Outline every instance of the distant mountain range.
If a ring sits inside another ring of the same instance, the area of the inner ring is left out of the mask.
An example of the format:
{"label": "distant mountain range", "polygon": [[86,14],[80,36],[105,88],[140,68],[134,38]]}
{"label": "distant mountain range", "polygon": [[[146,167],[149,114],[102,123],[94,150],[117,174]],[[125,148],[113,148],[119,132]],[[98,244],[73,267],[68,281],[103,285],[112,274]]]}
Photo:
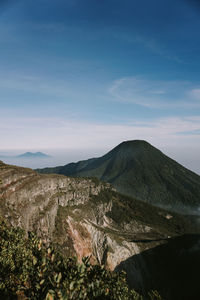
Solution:
{"label": "distant mountain range", "polygon": [[27,159],[42,158],[47,158],[52,157],[44,153],[40,152],[25,152],[25,153],[15,156],[4,156],[6,155],[2,156],[0,154],[0,158],[22,158]]}
{"label": "distant mountain range", "polygon": [[186,213],[197,212],[200,206],[200,176],[187,169],[175,161],[165,155],[146,141],[138,140],[123,142],[102,157],[77,162],[53,168],[36,169],[40,173],[55,173],[75,177],[95,177],[103,181],[111,183],[115,187],[117,191],[125,195],[130,196],[160,207],[177,210]]}

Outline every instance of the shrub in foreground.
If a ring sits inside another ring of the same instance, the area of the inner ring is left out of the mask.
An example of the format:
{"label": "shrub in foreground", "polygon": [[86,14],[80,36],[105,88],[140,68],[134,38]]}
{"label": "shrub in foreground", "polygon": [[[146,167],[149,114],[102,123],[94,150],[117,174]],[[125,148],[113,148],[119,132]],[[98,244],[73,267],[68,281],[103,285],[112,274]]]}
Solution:
{"label": "shrub in foreground", "polygon": [[[126,283],[125,277],[125,273],[113,273],[107,270],[103,266],[95,265],[91,265],[88,258],[84,258],[80,265],[75,258],[64,258],[59,254],[55,254],[53,248],[46,248],[43,244],[41,240],[36,237],[33,233],[29,233],[28,238],[26,238],[22,229],[9,226],[2,220],[0,223],[0,299],[13,299],[50,300],[58,299],[62,300],[75,299],[84,299],[89,300],[96,299],[115,300],[144,299],[139,294],[132,290],[130,291]],[[149,299],[161,299],[156,291],[149,294]]]}

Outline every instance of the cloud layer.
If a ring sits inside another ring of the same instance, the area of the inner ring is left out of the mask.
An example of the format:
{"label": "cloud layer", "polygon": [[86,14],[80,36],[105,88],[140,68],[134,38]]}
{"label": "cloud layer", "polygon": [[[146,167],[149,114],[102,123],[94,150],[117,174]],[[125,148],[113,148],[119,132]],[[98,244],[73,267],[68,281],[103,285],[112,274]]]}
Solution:
{"label": "cloud layer", "polygon": [[[112,147],[124,140],[141,139],[147,140],[157,146],[179,144],[187,146],[188,142],[192,142],[194,147],[195,145],[200,147],[200,139],[197,139],[200,128],[200,117],[193,116],[182,118],[174,117],[160,118],[150,121],[142,122],[129,120],[126,124],[103,124],[95,122],[90,122],[74,120],[73,119],[69,120],[54,118],[6,118],[1,115],[0,134],[3,141],[4,149],[21,149],[23,144],[27,148],[69,148],[74,149],[102,147]],[[14,127],[16,131],[12,131]]]}

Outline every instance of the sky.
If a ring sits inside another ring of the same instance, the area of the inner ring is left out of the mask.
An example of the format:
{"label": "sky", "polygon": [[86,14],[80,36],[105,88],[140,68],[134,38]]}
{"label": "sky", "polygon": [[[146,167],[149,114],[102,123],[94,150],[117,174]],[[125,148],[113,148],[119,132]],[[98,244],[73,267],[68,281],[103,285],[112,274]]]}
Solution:
{"label": "sky", "polygon": [[0,0],[0,153],[24,149],[28,151],[46,149],[50,152],[62,149],[71,152],[80,150],[89,157],[102,154],[124,140],[144,139],[187,167],[200,174],[200,6],[199,1],[185,0],[74,0]]}

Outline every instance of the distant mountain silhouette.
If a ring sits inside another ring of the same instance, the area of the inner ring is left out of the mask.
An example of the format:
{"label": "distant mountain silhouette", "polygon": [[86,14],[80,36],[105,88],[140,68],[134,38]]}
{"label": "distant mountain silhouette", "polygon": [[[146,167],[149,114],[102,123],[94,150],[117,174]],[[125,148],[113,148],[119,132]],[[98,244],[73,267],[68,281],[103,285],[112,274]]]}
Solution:
{"label": "distant mountain silhouette", "polygon": [[0,155],[1,160],[2,159],[6,158],[5,159],[9,158],[13,159],[14,158],[25,158],[30,159],[34,158],[32,159],[37,158],[47,158],[51,157],[51,156],[41,152],[25,152],[25,153],[18,155],[13,156],[9,155]]}
{"label": "distant mountain silhouette", "polygon": [[37,171],[41,173],[53,173],[62,174],[75,177],[96,177],[103,181],[109,182],[115,187],[117,191],[121,193],[155,205],[170,209],[175,209],[187,213],[195,212],[200,206],[200,176],[187,169],[175,161],[165,155],[146,141],[138,140],[123,142],[102,157],[87,160],[76,163],[71,163],[64,166],[53,168],[38,169]]}
{"label": "distant mountain silhouette", "polygon": [[27,152],[16,156],[18,158],[46,158],[50,157],[50,156],[44,153],[40,152],[34,152],[36,153],[31,152]]}

